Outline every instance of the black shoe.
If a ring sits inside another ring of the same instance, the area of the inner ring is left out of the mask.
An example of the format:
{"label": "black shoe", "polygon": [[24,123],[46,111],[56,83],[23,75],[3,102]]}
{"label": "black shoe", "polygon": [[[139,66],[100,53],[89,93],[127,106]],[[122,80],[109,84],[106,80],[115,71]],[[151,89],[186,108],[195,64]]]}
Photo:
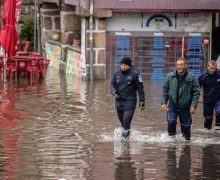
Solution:
{"label": "black shoe", "polygon": [[189,139],[185,139],[184,143],[185,141],[185,144],[189,144],[190,142],[190,140]]}
{"label": "black shoe", "polygon": [[124,130],[122,133],[122,137],[124,138],[128,138],[130,134],[130,130]]}
{"label": "black shoe", "polygon": [[190,141],[190,137],[185,137],[185,143],[189,143]]}

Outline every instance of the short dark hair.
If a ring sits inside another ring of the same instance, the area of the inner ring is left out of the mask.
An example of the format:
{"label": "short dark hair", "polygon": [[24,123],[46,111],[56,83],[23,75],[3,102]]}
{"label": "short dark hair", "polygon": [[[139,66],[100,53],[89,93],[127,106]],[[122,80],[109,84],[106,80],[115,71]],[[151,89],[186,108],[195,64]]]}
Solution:
{"label": "short dark hair", "polygon": [[176,61],[180,61],[180,60],[185,62],[186,64],[186,59],[182,57],[180,57],[176,59]]}
{"label": "short dark hair", "polygon": [[215,60],[212,60],[208,61],[208,67],[211,63],[211,65],[217,66],[217,64]]}

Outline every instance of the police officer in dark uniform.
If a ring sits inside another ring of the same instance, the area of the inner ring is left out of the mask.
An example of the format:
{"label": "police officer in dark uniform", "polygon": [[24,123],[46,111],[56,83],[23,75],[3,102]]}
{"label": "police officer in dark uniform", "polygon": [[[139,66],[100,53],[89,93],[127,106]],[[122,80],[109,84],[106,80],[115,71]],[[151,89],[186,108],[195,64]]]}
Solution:
{"label": "police officer in dark uniform", "polygon": [[207,68],[207,72],[206,72],[199,76],[198,80],[201,88],[202,86],[203,88],[203,115],[205,120],[204,123],[204,128],[209,129],[213,128],[212,127],[212,125],[214,110],[215,112],[216,121],[215,124],[215,128],[216,130],[220,130],[220,70],[217,69],[217,64],[215,60],[212,60],[208,62]]}
{"label": "police officer in dark uniform", "polygon": [[125,138],[129,137],[130,133],[130,127],[133,115],[135,111],[137,100],[137,93],[138,91],[139,99],[139,106],[141,110],[144,110],[145,106],[145,96],[143,82],[139,72],[131,68],[131,59],[128,57],[123,57],[121,61],[121,69],[115,72],[111,81],[111,93],[114,95],[115,99],[115,106],[117,110],[118,117],[124,130],[121,135]]}

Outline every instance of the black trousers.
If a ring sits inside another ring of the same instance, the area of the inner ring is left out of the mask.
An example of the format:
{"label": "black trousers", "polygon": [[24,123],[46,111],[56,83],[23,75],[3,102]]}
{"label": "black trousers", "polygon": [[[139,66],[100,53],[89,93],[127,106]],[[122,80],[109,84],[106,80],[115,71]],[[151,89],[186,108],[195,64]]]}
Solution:
{"label": "black trousers", "polygon": [[216,120],[215,122],[215,126],[218,127],[220,126],[220,101],[216,102],[218,103],[212,103],[208,104],[204,103],[203,106],[203,113],[205,121],[204,122],[204,128],[211,129],[212,127],[213,118],[214,110],[215,112],[215,116]]}
{"label": "black trousers", "polygon": [[121,110],[117,109],[117,114],[122,126],[125,130],[129,130],[130,128],[131,123],[134,113],[135,110]]}

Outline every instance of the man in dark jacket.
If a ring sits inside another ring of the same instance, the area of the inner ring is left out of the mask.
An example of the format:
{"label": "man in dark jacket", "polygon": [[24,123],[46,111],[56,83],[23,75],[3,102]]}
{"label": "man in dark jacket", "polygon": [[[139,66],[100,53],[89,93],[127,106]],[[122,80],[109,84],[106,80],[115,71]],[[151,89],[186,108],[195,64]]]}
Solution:
{"label": "man in dark jacket", "polygon": [[212,127],[212,125],[214,110],[215,112],[216,121],[215,124],[215,128],[216,130],[220,130],[220,70],[217,69],[217,65],[216,61],[212,60],[208,62],[207,68],[207,72],[206,72],[199,76],[198,80],[201,88],[202,86],[203,88],[203,115],[205,120],[204,123],[204,128],[209,129],[213,128]]}
{"label": "man in dark jacket", "polygon": [[167,111],[168,133],[171,137],[175,138],[176,132],[177,117],[179,117],[181,128],[182,133],[186,140],[189,141],[191,137],[191,132],[190,132],[192,120],[191,118],[191,114],[195,113],[197,106],[200,94],[199,89],[199,84],[197,80],[191,73],[187,71],[187,64],[185,58],[178,58],[176,62],[176,70],[168,74],[164,83],[162,91],[161,106],[163,110]]}
{"label": "man in dark jacket", "polygon": [[143,110],[145,106],[145,97],[144,88],[141,76],[140,76],[139,72],[131,68],[131,59],[128,57],[126,57],[121,60],[121,63],[120,70],[116,71],[113,76],[111,82],[111,93],[114,95],[115,99],[115,106],[117,110],[117,114],[122,126],[124,129],[122,135],[125,139],[126,138],[130,135],[130,126],[134,112],[136,107],[137,99],[137,91],[139,95],[139,106],[141,110]]}

